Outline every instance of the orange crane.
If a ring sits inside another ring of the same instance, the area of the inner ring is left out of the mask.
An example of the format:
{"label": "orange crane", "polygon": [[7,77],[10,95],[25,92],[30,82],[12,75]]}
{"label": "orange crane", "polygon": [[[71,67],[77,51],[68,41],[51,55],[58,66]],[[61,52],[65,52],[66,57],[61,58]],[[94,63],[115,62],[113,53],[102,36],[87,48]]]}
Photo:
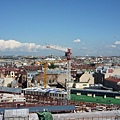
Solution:
{"label": "orange crane", "polygon": [[66,85],[67,93],[67,98],[69,101],[70,97],[70,92],[69,83],[71,80],[71,55],[70,57],[71,53],[71,49],[69,48],[65,48],[61,46],[48,44],[47,46],[46,44],[46,48],[51,48],[52,49],[61,51],[65,52],[65,56],[67,57],[67,66],[68,76]]}
{"label": "orange crane", "polygon": [[47,72],[46,74],[47,67],[47,63],[48,65],[47,61],[39,61],[41,62],[37,61],[36,64],[39,65],[43,65],[44,67],[43,66],[44,70],[44,78],[43,76],[44,80],[43,79],[44,83],[44,89],[46,89],[47,81]]}
{"label": "orange crane", "polygon": [[67,60],[60,60],[54,61],[50,61],[44,60],[46,61],[39,61],[41,62],[37,61],[36,63],[37,65],[41,65],[39,64],[43,65],[44,71],[44,75],[43,79],[44,77],[43,83],[44,81],[43,86],[44,84],[44,89],[46,89],[47,85],[47,71],[46,73],[47,69],[48,63],[53,63],[58,62],[56,63],[63,62],[67,62]]}

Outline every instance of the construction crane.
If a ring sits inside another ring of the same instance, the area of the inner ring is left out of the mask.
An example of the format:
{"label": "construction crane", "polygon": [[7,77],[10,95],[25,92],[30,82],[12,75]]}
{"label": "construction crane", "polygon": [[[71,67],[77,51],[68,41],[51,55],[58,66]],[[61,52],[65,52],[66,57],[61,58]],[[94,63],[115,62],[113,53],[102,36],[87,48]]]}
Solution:
{"label": "construction crane", "polygon": [[43,79],[44,77],[43,83],[44,81],[43,85],[44,83],[44,89],[46,89],[47,85],[47,72],[46,74],[48,62],[46,61],[38,61],[37,60],[36,65],[43,65],[44,71],[44,76]]}
{"label": "construction crane", "polygon": [[48,44],[47,46],[46,44],[46,48],[51,48],[52,49],[61,51],[65,52],[65,56],[67,57],[67,65],[68,77],[66,82],[67,96],[68,101],[70,98],[70,92],[69,83],[71,80],[71,55],[70,57],[71,53],[71,49],[69,48],[65,48],[61,46]]}
{"label": "construction crane", "polygon": [[44,78],[43,76],[44,79],[43,81],[44,89],[48,88],[47,87],[47,67],[49,63],[56,63],[67,62],[67,60],[57,60],[53,61],[46,60],[42,61],[38,61],[37,60],[36,65],[43,65],[44,71]]}
{"label": "construction crane", "polygon": [[62,51],[65,52],[65,56],[67,57],[67,60],[70,60],[71,50],[70,48],[65,48],[61,46],[48,44],[47,46],[46,44],[46,48],[49,48]]}

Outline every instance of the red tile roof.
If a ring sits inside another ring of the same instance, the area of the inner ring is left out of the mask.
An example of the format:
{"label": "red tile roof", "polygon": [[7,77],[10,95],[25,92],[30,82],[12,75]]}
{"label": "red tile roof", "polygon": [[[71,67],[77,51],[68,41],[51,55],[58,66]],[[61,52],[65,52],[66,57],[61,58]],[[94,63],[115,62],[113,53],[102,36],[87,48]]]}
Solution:
{"label": "red tile roof", "polygon": [[120,78],[112,77],[108,77],[110,78],[106,78],[106,80],[114,82],[120,82]]}

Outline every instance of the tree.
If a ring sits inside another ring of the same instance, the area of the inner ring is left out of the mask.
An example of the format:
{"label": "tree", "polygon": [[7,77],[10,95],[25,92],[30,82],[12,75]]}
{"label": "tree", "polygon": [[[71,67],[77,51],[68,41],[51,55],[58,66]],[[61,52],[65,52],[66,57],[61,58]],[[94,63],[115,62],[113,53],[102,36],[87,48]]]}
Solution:
{"label": "tree", "polygon": [[55,67],[54,63],[52,63],[47,67],[50,69],[54,69]]}

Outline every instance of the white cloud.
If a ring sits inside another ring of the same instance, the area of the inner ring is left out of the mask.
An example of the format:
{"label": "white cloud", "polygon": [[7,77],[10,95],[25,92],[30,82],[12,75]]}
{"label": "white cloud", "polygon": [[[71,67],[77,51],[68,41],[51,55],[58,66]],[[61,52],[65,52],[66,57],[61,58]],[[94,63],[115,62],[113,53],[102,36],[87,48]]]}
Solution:
{"label": "white cloud", "polygon": [[116,41],[114,44],[116,45],[120,45],[120,41]]}
{"label": "white cloud", "polygon": [[11,49],[15,49],[21,46],[21,43],[17,41],[13,40],[3,41],[5,40],[0,40],[0,50],[5,51],[3,50]]}
{"label": "white cloud", "polygon": [[1,39],[0,42],[0,51],[21,51],[30,52],[34,52],[40,49],[44,49],[47,47],[45,46],[37,45],[34,43],[22,43],[18,41],[14,40],[8,40],[6,41]]}
{"label": "white cloud", "polygon": [[117,46],[115,45],[111,45],[112,48],[115,48]]}
{"label": "white cloud", "polygon": [[77,40],[74,40],[72,41],[78,43],[82,41],[79,39],[75,39]]}

